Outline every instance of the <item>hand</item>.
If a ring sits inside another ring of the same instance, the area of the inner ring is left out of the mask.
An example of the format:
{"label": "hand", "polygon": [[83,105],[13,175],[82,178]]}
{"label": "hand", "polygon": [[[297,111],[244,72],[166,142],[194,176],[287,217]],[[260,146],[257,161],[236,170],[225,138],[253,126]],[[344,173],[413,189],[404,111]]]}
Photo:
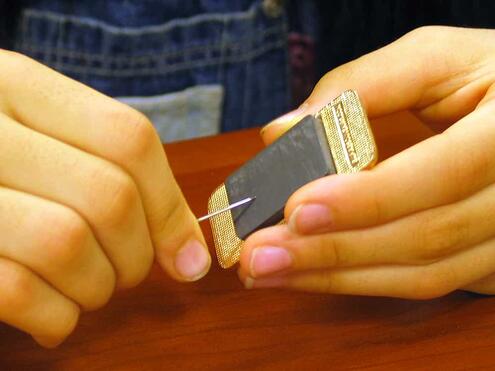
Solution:
{"label": "hand", "polygon": [[247,287],[280,287],[328,293],[385,296],[419,299],[434,298],[462,288],[483,293],[495,293],[495,49],[494,43],[495,31],[438,27],[426,27],[414,31],[388,46],[335,69],[322,78],[307,101],[299,110],[268,125],[262,133],[265,142],[270,143],[305,114],[314,113],[345,89],[357,90],[371,119],[404,110],[411,110],[424,122],[443,133],[426,140],[381,163],[372,170],[350,175],[333,175],[308,184],[291,196],[285,208],[287,224],[259,231],[248,238],[241,254],[240,276]]}
{"label": "hand", "polygon": [[23,56],[7,51],[0,52],[0,320],[29,333],[43,346],[55,346],[70,334],[77,322],[80,311],[99,308],[108,301],[115,287],[127,288],[135,286],[147,275],[155,253],[159,263],[175,280],[195,281],[208,271],[210,260],[201,231],[170,171],[161,143],[152,126],[144,116],[128,107]]}

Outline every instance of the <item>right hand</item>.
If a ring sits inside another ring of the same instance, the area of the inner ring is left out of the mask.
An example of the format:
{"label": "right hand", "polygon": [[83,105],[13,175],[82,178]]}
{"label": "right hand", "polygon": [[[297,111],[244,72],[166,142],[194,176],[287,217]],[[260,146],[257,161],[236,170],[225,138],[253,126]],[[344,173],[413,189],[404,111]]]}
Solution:
{"label": "right hand", "polygon": [[100,307],[108,301],[116,287],[126,288],[133,287],[145,278],[156,254],[157,260],[173,279],[192,282],[208,272],[211,260],[200,229],[171,173],[161,143],[150,122],[140,113],[17,53],[0,50],[0,320],[31,334],[38,343],[50,347],[59,344],[75,327],[81,310],[92,310]]}
{"label": "right hand", "polygon": [[258,231],[246,239],[241,255],[241,278],[247,287],[278,287],[335,294],[386,296],[414,299],[438,298],[460,288],[486,294],[495,294],[495,65],[494,30],[471,29],[430,26],[418,29],[387,46],[331,71],[321,79],[302,109],[270,124],[263,132],[264,142],[271,142],[297,121],[297,116],[314,113],[345,89],[357,90],[370,119],[407,110],[414,112],[424,123],[442,132],[385,160],[369,171],[324,177],[302,187],[289,198],[284,211],[287,224]]}

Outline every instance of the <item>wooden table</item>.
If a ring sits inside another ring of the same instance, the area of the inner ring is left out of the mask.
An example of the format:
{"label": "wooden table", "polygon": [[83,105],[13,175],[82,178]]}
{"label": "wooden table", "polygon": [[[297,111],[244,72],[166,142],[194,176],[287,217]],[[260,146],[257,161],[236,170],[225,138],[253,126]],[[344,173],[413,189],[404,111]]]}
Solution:
{"label": "wooden table", "polygon": [[[39,348],[28,336],[0,324],[0,370],[21,369],[107,370],[206,369],[270,368],[291,369],[341,369],[345,368],[398,369],[453,369],[477,367],[495,368],[495,299],[457,292],[440,299],[420,302],[383,298],[328,296],[271,290],[263,291],[246,291],[237,280],[235,270],[222,270],[214,263],[211,274],[196,284],[181,284],[173,282],[155,266],[147,280],[136,289],[116,294],[108,306],[96,312],[84,314],[74,334],[61,346],[53,351]],[[228,174],[262,148],[257,129],[168,145],[166,149],[178,179],[196,215],[204,214],[208,195]],[[382,159],[430,135],[427,129],[403,115],[373,123]],[[210,227],[205,222],[203,230],[211,244]]]}

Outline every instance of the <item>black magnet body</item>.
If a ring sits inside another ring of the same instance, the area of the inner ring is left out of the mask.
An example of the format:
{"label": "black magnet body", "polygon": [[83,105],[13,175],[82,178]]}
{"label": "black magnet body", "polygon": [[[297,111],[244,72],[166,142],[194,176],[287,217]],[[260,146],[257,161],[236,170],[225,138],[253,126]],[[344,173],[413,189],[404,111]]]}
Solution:
{"label": "black magnet body", "polygon": [[256,197],[254,201],[231,211],[237,236],[241,239],[244,239],[256,230],[279,223],[283,218],[283,210],[290,195],[303,185],[324,176],[336,173],[331,153],[322,122],[313,116],[307,116],[273,143],[228,177],[225,183],[229,204],[239,201],[248,197]]}

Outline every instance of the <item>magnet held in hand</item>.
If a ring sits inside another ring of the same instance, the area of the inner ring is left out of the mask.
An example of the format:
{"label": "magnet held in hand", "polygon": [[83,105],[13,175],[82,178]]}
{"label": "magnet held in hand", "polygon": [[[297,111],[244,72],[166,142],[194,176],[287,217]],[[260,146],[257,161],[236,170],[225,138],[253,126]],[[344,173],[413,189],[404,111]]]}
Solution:
{"label": "magnet held in hand", "polygon": [[[369,122],[356,92],[350,90],[344,92],[313,116],[307,116],[270,145],[229,176],[212,194],[208,203],[208,212],[213,215],[210,219],[217,256],[220,266],[227,269],[238,261],[243,240],[256,230],[283,222],[284,207],[291,194],[304,185],[319,178],[333,174],[356,172],[373,166],[377,158],[377,150]],[[214,214],[245,198],[254,198],[252,201],[223,212]]]}

